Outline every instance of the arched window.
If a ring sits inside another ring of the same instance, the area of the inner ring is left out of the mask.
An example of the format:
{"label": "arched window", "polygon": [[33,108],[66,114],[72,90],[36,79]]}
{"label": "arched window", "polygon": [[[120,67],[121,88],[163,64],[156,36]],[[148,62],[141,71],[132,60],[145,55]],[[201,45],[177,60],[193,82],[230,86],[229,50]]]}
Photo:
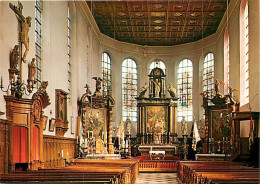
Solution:
{"label": "arched window", "polygon": [[240,14],[240,102],[241,106],[245,105],[245,104],[249,103],[249,30],[248,11],[248,0],[243,0],[241,1]]}
{"label": "arched window", "polygon": [[102,82],[103,86],[103,94],[107,94],[106,93],[109,88],[111,94],[112,90],[111,77],[111,60],[109,55],[105,52],[103,52],[102,55],[102,72],[103,84]]}
{"label": "arched window", "polygon": [[36,53],[35,58],[36,58],[37,74],[36,78],[37,82],[37,88],[41,87],[40,86],[41,78],[41,60],[42,53],[41,55],[42,49],[42,43],[41,45],[42,37],[42,32],[41,34],[42,28],[42,0],[35,0],[35,49]]}
{"label": "arched window", "polygon": [[230,63],[229,58],[229,50],[230,52],[229,45],[230,47],[229,42],[229,37],[228,28],[226,28],[224,36],[224,84],[225,82],[224,89],[224,93],[227,94],[228,92],[228,87],[230,86],[229,83],[230,79],[229,68]]}
{"label": "arched window", "polygon": [[214,57],[213,53],[208,53],[205,57],[204,61],[203,70],[203,92],[208,92],[208,97],[213,98],[214,82]]}
{"label": "arched window", "polygon": [[185,59],[181,61],[178,68],[178,99],[179,97],[178,106],[178,121],[180,122],[184,116],[187,121],[192,121],[193,117],[192,100],[192,90],[193,72],[193,68],[191,60],[187,59]]}
{"label": "arched window", "polygon": [[68,39],[67,38],[68,44],[68,62],[67,60],[68,64],[68,93],[69,93],[68,97],[70,100],[71,84],[71,20],[70,9],[68,5],[67,15],[67,19],[68,25],[67,24]]}
{"label": "arched window", "polygon": [[164,74],[166,74],[166,67],[163,61],[153,61],[150,65],[149,69],[149,73],[155,68],[157,67],[163,70]]}
{"label": "arched window", "polygon": [[136,122],[137,122],[137,104],[136,100],[137,94],[137,68],[136,64],[134,60],[127,58],[129,59],[125,59],[122,64],[122,116],[124,121],[129,117],[131,121]]}

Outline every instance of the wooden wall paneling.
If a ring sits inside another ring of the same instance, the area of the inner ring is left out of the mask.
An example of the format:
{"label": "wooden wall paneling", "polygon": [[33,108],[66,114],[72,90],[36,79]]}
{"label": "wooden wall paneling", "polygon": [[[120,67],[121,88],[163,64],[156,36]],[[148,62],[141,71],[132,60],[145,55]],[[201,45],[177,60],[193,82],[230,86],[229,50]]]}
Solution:
{"label": "wooden wall paneling", "polygon": [[[65,167],[65,160],[75,158],[76,152],[75,153],[76,143],[76,139],[60,137],[53,136],[49,136],[45,135],[44,137],[43,135],[43,143],[45,146],[45,151],[43,152],[43,156],[46,160],[43,167],[47,169],[58,167]],[[63,159],[62,156],[62,151],[60,150],[63,150]]]}
{"label": "wooden wall paneling", "polygon": [[8,133],[9,125],[7,121],[5,120],[0,119],[0,174],[4,173],[8,173]]}

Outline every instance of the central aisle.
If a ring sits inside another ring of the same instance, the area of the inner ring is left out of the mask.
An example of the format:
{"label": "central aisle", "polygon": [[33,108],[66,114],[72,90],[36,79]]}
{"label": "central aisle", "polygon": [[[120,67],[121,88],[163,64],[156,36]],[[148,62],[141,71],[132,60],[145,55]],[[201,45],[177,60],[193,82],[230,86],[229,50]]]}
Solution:
{"label": "central aisle", "polygon": [[182,184],[178,181],[177,177],[177,173],[140,173],[138,178],[135,184]]}

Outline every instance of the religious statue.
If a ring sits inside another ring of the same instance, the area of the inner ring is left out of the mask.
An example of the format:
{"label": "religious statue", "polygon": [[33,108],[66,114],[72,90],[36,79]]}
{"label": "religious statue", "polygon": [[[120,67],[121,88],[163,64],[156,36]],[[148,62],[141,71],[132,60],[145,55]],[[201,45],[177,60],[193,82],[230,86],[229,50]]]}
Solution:
{"label": "religious statue", "polygon": [[233,92],[238,91],[238,89],[234,89],[231,87],[227,88],[229,89],[229,92],[227,96],[229,97],[231,103],[235,103],[234,98],[233,100],[234,96]]}
{"label": "religious statue", "polygon": [[161,97],[159,96],[161,84],[160,83],[158,80],[158,79],[154,80],[150,80],[154,83],[155,87],[155,93],[154,97],[157,98]]}
{"label": "religious statue", "polygon": [[139,97],[142,98],[143,98],[148,88],[148,86],[146,82],[145,85],[140,89],[140,93]]}
{"label": "religious statue", "polygon": [[12,51],[10,55],[10,69],[15,70],[13,71],[17,71],[18,70],[17,65],[18,67],[19,54],[18,49],[18,45],[15,45],[15,46]]}
{"label": "religious statue", "polygon": [[35,58],[33,58],[31,62],[32,63],[28,65],[29,71],[29,75],[28,79],[33,83],[31,84],[36,84],[37,80],[36,79],[36,72],[37,68],[35,62]]}
{"label": "religious statue", "polygon": [[188,134],[187,129],[187,122],[185,118],[185,116],[183,116],[183,118],[181,122],[181,130],[183,135],[187,135]]}
{"label": "religious statue", "polygon": [[175,98],[176,96],[176,89],[174,88],[172,83],[171,82],[168,86],[168,91],[170,94],[171,98]]}
{"label": "religious statue", "polygon": [[90,90],[90,88],[88,84],[86,84],[84,88],[86,88],[86,93],[87,95],[91,95],[92,94]]}
{"label": "religious statue", "polygon": [[128,116],[125,123],[125,132],[126,134],[130,134],[131,132],[131,121]]}
{"label": "religious statue", "polygon": [[101,96],[101,85],[102,79],[99,77],[93,77],[92,79],[96,80],[96,88],[95,95],[100,96]]}
{"label": "religious statue", "polygon": [[9,2],[9,7],[14,11],[18,20],[20,28],[20,38],[21,44],[23,44],[25,48],[25,50],[24,54],[22,58],[22,60],[25,64],[26,60],[26,58],[28,54],[29,50],[29,34],[28,36],[29,29],[31,26],[31,17],[29,16],[25,18],[22,14],[23,5],[19,2],[18,3],[18,7],[17,7]]}
{"label": "religious statue", "polygon": [[202,107],[207,107],[208,105],[208,92],[205,91],[202,93],[201,94],[203,98],[203,102]]}
{"label": "religious statue", "polygon": [[222,81],[218,81],[220,80],[216,79],[215,84],[215,94],[216,92],[215,96],[217,97],[221,97],[222,96],[220,92],[220,84],[224,84],[224,82]]}

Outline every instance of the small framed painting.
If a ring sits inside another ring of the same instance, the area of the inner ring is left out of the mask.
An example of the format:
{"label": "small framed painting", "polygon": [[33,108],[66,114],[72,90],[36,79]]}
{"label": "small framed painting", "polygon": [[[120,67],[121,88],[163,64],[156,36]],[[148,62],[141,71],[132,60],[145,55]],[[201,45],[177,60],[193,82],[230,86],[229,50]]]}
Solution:
{"label": "small framed painting", "polygon": [[48,122],[48,117],[47,116],[43,116],[43,130],[46,130],[47,120]]}
{"label": "small framed painting", "polygon": [[49,131],[52,132],[54,131],[55,123],[55,119],[53,118],[51,118],[49,122]]}

